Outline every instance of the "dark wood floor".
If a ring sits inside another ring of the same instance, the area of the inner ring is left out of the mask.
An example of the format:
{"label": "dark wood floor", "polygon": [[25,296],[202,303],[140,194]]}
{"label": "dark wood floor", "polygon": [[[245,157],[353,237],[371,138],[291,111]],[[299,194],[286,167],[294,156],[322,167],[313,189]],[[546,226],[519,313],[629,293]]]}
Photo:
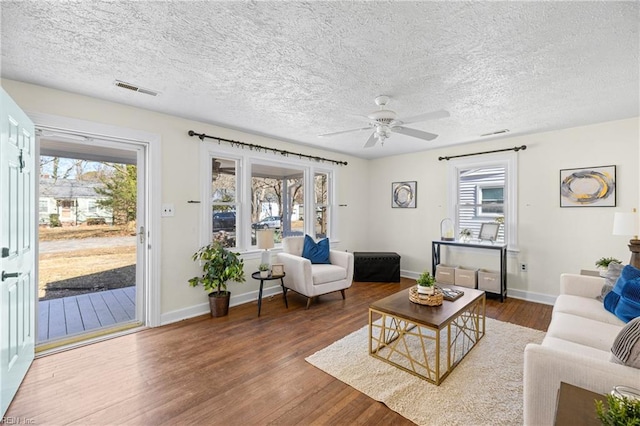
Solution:
{"label": "dark wood floor", "polygon": [[[261,317],[257,318],[257,302],[232,308],[228,317],[215,319],[204,316],[36,359],[7,413],[7,417],[26,419],[34,424],[209,424],[232,425],[295,424],[413,424],[386,407],[307,363],[305,358],[366,324],[369,303],[414,284],[413,280],[403,279],[401,283],[354,283],[343,302],[339,292],[322,297],[305,311],[306,298],[289,292],[289,310],[285,309],[280,295],[263,300]],[[508,298],[504,303],[494,300],[487,301],[487,316],[541,330],[547,330],[552,307]]]}

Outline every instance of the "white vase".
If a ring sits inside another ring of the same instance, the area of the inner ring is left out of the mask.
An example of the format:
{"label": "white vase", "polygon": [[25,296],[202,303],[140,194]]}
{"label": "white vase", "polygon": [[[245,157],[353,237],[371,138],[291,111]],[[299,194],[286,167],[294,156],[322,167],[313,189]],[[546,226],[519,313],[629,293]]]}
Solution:
{"label": "white vase", "polygon": [[268,278],[269,275],[269,271],[268,270],[266,271],[260,271],[260,277],[263,278]]}
{"label": "white vase", "polygon": [[418,292],[419,294],[432,295],[434,294],[434,288],[433,286],[429,287],[417,285]]}

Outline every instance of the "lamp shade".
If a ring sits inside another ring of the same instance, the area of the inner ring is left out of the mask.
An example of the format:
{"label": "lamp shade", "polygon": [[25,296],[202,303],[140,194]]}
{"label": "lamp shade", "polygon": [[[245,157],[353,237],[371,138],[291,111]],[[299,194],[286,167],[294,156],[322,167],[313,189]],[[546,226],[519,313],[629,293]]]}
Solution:
{"label": "lamp shade", "polygon": [[638,233],[640,218],[639,213],[623,212],[616,212],[614,216],[613,235],[630,236],[636,236]]}
{"label": "lamp shade", "polygon": [[256,231],[257,241],[257,245],[259,249],[264,249],[266,250],[274,247],[274,231],[271,229],[267,229],[265,230],[260,230]]}

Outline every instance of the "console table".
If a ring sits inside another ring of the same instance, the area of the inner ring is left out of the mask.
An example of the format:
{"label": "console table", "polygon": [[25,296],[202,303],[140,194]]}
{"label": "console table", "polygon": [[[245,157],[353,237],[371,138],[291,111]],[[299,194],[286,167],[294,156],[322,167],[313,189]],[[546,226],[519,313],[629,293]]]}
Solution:
{"label": "console table", "polygon": [[435,278],[436,270],[436,266],[441,263],[441,252],[440,250],[442,245],[449,246],[453,246],[474,249],[491,250],[499,252],[500,260],[500,293],[499,293],[501,302],[503,302],[507,294],[507,244],[475,243],[465,243],[457,241],[432,240],[432,274]]}

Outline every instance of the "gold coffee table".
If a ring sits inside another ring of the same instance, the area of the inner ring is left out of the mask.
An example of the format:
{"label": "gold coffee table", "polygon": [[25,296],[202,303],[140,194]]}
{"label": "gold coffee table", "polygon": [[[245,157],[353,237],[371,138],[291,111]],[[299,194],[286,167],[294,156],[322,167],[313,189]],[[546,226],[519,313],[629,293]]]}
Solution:
{"label": "gold coffee table", "polygon": [[446,286],[464,291],[463,296],[454,301],[444,300],[442,305],[433,307],[414,303],[409,300],[409,288],[373,303],[369,307],[369,354],[432,383],[439,385],[485,334],[485,321],[486,299],[484,291],[454,286]]}

